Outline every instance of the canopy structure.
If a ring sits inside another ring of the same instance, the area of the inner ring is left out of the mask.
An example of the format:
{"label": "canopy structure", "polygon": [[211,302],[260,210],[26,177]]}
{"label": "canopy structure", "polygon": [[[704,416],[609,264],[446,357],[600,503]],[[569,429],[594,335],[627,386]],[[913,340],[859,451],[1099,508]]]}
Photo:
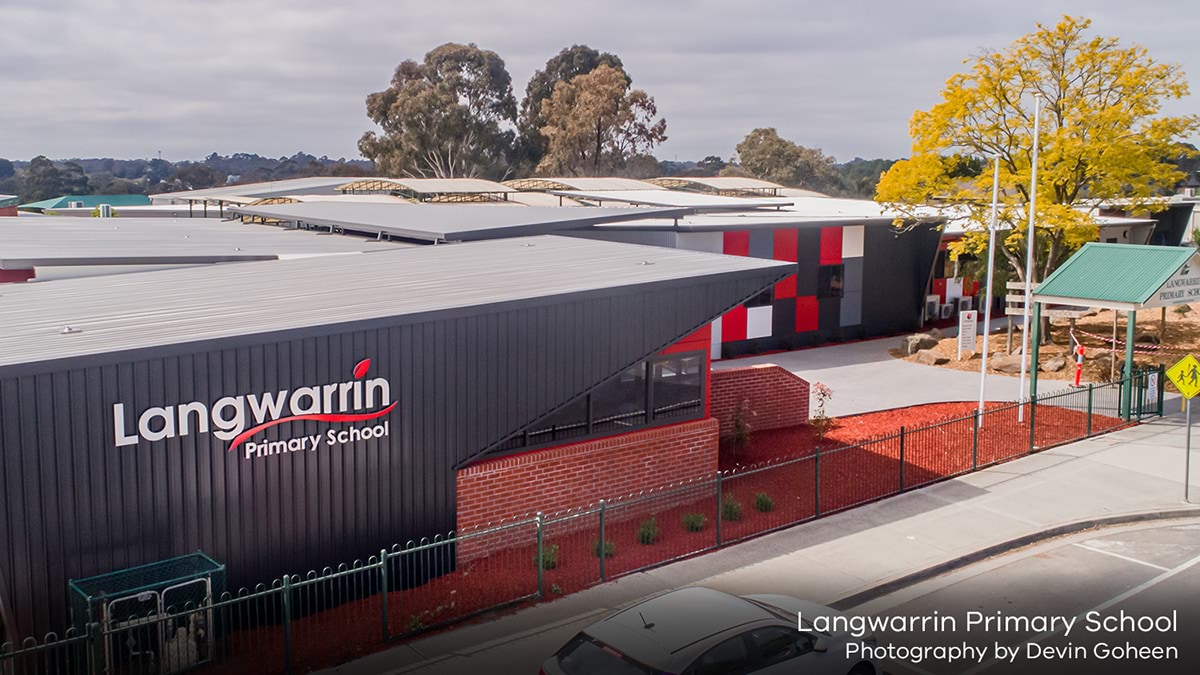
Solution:
{"label": "canopy structure", "polygon": [[646,218],[673,218],[688,214],[692,209],[678,208],[635,208],[484,207],[469,204],[449,205],[309,202],[256,207],[237,207],[232,210],[241,216],[294,223],[300,226],[373,234],[380,238],[393,237],[432,243],[504,238],[549,233],[571,229],[586,229],[596,224]]}
{"label": "canopy structure", "polygon": [[783,187],[778,184],[753,178],[735,177],[690,177],[674,176],[649,179],[649,182],[670,189],[676,189],[714,193],[724,195],[751,194],[777,196]]}
{"label": "canopy structure", "polygon": [[369,178],[346,183],[336,188],[344,194],[381,193],[401,195],[420,201],[443,202],[481,202],[506,201],[508,193],[517,192],[513,187],[487,180],[467,178],[444,179],[432,178]]}
{"label": "canopy structure", "polygon": [[735,211],[768,208],[778,209],[792,204],[792,200],[776,198],[727,196],[691,192],[640,190],[583,191],[578,190],[551,190],[551,194],[587,201],[602,205],[606,202],[642,206],[690,207],[700,211],[720,210],[725,211]]}
{"label": "canopy structure", "polygon": [[[1050,275],[1033,292],[1033,349],[1031,373],[1031,393],[1036,391],[1037,376],[1038,332],[1044,304],[1061,304],[1127,311],[1125,370],[1127,376],[1133,371],[1133,348],[1136,337],[1136,310],[1165,307],[1200,301],[1200,255],[1195,248],[1101,243],[1088,243]],[[1127,387],[1122,390],[1121,408],[1124,419],[1130,418],[1131,388]]]}
{"label": "canopy structure", "polygon": [[556,177],[538,178],[530,178],[507,180],[504,184],[517,190],[531,191],[572,190],[590,191],[665,190],[663,186],[640,180],[616,177]]}

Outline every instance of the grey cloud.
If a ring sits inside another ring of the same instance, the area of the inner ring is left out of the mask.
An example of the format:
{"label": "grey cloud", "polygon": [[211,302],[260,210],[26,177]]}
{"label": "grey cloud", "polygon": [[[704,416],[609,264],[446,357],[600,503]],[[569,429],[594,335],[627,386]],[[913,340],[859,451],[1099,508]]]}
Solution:
{"label": "grey cloud", "polygon": [[[538,0],[515,3],[475,0],[453,2],[329,0],[4,0],[6,31],[0,46],[0,156],[148,156],[161,149],[170,158],[196,158],[211,152],[248,151],[277,156],[301,150],[321,155],[356,157],[356,140],[368,127],[363,97],[385,86],[395,65],[447,41],[474,42],[499,53],[507,63],[519,96],[532,72],[562,47],[581,42],[620,55],[638,86],[652,94],[669,123],[669,141],[659,150],[660,157],[698,158],[708,154],[730,155],[739,139],[754,126],[773,126],[799,143],[821,147],[839,158],[906,155],[911,112],[931,106],[947,77],[963,69],[962,60],[984,48],[1000,48],[1041,22],[1053,24],[1063,11],[1092,17],[1099,32],[1146,45],[1153,55],[1200,74],[1197,20],[1168,6],[1112,0],[1066,0],[1052,8],[1041,2],[888,2],[876,0],[852,2],[692,0],[573,2]],[[1175,113],[1195,111],[1193,98],[1170,108]]]}

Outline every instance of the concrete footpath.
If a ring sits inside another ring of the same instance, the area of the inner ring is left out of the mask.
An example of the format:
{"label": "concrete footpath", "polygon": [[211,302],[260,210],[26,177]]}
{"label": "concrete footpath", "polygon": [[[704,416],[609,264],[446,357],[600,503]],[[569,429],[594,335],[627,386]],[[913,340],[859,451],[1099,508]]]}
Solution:
{"label": "concrete footpath", "polygon": [[[897,580],[1010,541],[1070,525],[1086,526],[1105,519],[1195,512],[1196,506],[1183,503],[1184,426],[1176,415],[1097,438],[1066,445],[687,560],[629,576],[585,591],[491,620],[413,641],[328,671],[349,674],[384,673],[538,672],[538,664],[580,629],[614,609],[660,591],[696,584],[736,593],[784,593],[831,605],[847,598],[869,599],[870,589],[887,588]],[[1193,460],[1192,499],[1200,505],[1200,461]]]}

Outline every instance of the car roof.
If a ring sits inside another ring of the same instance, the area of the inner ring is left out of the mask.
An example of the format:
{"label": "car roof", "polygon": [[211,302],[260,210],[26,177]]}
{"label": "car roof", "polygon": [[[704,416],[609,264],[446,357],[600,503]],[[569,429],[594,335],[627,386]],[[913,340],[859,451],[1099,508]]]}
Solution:
{"label": "car roof", "polygon": [[660,594],[616,613],[588,627],[585,632],[636,660],[654,668],[668,669],[678,653],[713,636],[738,627],[770,620],[778,621],[778,617],[760,606],[736,596],[704,587],[690,587]]}

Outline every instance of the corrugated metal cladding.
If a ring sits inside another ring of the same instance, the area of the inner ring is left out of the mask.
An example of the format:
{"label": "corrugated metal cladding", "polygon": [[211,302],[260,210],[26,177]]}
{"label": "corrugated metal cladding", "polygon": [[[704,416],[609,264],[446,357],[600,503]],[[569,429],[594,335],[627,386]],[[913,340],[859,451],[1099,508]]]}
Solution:
{"label": "corrugated metal cladding", "polygon": [[[50,362],[43,371],[0,376],[0,577],[17,636],[61,629],[67,623],[67,581],[201,549],[227,566],[231,588],[366,557],[396,543],[447,532],[455,526],[455,466],[602,381],[673,342],[792,271],[777,267],[697,280],[692,285],[652,285],[538,299],[517,308],[493,311],[484,305],[475,314],[331,334],[317,327],[264,336],[259,343],[210,341],[207,351],[137,351],[121,357],[88,356],[85,360]],[[125,404],[125,431],[132,434],[142,410],[197,402],[212,406],[218,399],[355,381],[353,370],[362,359],[372,359],[366,378],[386,378],[396,408],[384,417],[363,423],[287,422],[253,436],[253,442],[318,436],[319,448],[251,459],[193,423],[190,435],[118,447],[114,434],[114,404]],[[387,422],[388,436],[329,447],[325,433]]]}

